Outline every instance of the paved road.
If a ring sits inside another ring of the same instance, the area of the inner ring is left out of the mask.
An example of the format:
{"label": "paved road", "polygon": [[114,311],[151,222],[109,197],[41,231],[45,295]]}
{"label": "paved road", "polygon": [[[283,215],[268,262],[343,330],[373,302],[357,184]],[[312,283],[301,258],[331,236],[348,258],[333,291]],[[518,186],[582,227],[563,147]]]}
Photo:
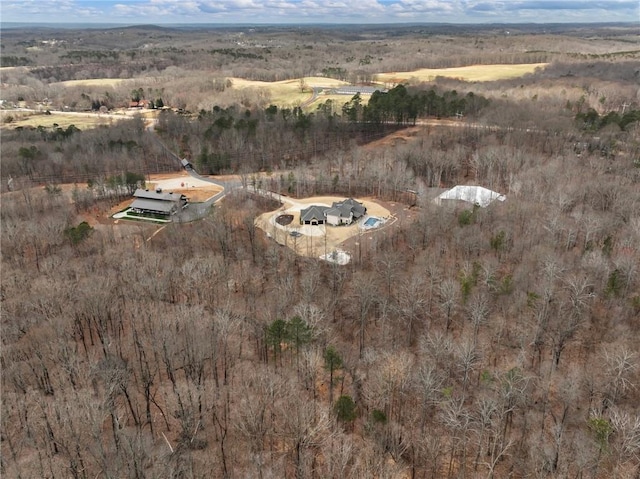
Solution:
{"label": "paved road", "polygon": [[185,170],[190,176],[199,180],[207,182],[223,188],[221,192],[208,199],[207,201],[198,203],[190,203],[188,207],[183,210],[178,216],[178,222],[187,222],[196,220],[207,216],[208,215],[213,204],[221,199],[233,190],[242,187],[241,182],[236,180],[228,181],[222,181],[212,178],[199,175],[192,167],[185,168]]}
{"label": "paved road", "polygon": [[303,102],[300,106],[304,108],[305,107],[311,104],[318,98],[319,94],[323,91],[323,87],[312,87],[312,96],[308,99]]}
{"label": "paved road", "polygon": [[[224,181],[217,179],[200,175],[191,165],[184,169],[190,176],[196,179],[213,184],[222,188],[222,191],[210,198],[205,202],[191,203],[177,215],[177,222],[188,222],[197,220],[206,217],[209,213],[212,206],[218,201],[235,189],[242,187],[241,181],[237,180]],[[147,127],[149,132],[153,133],[153,137],[169,156],[175,159],[176,163],[182,168],[182,159],[167,147],[155,133],[153,130],[153,123]]]}

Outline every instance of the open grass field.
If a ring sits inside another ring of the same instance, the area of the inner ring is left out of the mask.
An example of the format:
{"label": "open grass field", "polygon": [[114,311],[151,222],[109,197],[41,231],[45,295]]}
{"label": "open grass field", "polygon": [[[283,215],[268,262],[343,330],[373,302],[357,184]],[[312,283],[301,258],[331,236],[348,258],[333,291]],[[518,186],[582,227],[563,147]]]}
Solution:
{"label": "open grass field", "polygon": [[108,126],[122,119],[130,119],[134,115],[139,115],[146,119],[151,119],[156,118],[158,114],[158,110],[125,110],[104,114],[93,112],[62,112],[54,111],[47,114],[43,112],[34,111],[6,110],[0,112],[0,128],[16,128],[20,127],[29,128],[35,128],[39,127],[50,128],[55,128],[59,127],[65,129],[72,125],[82,130],[93,128],[100,126]]}
{"label": "open grass field", "polygon": [[98,78],[96,79],[71,80],[54,83],[52,85],[58,86],[69,87],[83,86],[112,87],[118,86],[122,84],[134,82],[136,80],[128,79],[102,78]]}
{"label": "open grass field", "polygon": [[[251,87],[261,87],[268,88],[275,93],[288,92],[300,92],[300,79],[293,79],[271,82],[248,80],[234,77],[230,79],[232,83],[232,87],[241,89]],[[343,81],[325,77],[304,77],[302,79],[307,87],[338,87],[344,85],[348,85],[348,83]]]}
{"label": "open grass field", "polygon": [[[438,76],[458,79],[471,82],[480,82],[516,78],[533,72],[538,68],[544,68],[547,63],[537,63],[535,64],[522,64],[508,65],[504,64],[484,65],[477,65],[453,68],[435,69],[421,69],[413,71],[380,73],[373,77],[382,84],[397,83],[408,81],[422,82],[433,81]],[[328,88],[337,87],[349,84],[346,82],[324,77],[305,77],[302,82],[306,87],[305,91],[301,92],[301,79],[296,79],[274,82],[255,81],[238,78],[231,78],[232,88],[240,90],[247,88],[263,89],[269,93],[272,103],[284,107],[297,106],[303,104],[309,99],[311,94],[308,90],[314,87]],[[318,105],[329,99],[335,102],[337,111],[341,109],[342,105],[352,98],[347,95],[332,95],[320,94],[314,102],[306,105],[307,110],[312,111],[316,109]],[[363,95],[364,102],[368,101],[368,95]]]}
{"label": "open grass field", "polygon": [[[347,82],[325,77],[304,77],[301,82],[301,79],[295,79],[273,82],[255,81],[238,78],[231,78],[232,88],[241,90],[246,88],[263,89],[268,92],[272,103],[279,106],[286,107],[297,106],[306,102],[311,97],[311,87],[317,87],[326,88],[337,87],[348,84]],[[324,102],[327,98],[321,95],[318,100],[309,106],[315,108],[319,102]],[[301,91],[301,83],[304,85],[304,91]],[[342,99],[346,102],[350,98],[344,97]]]}
{"label": "open grass field", "polygon": [[[44,127],[45,128],[54,128],[59,127],[65,129],[72,125],[80,129],[87,129],[94,128],[98,126],[108,126],[119,119],[113,115],[100,115],[93,113],[82,114],[82,113],[65,112],[48,114],[36,112],[2,111],[0,114],[1,119],[0,128],[15,128],[19,127],[30,128]],[[128,117],[122,115],[123,119]]]}
{"label": "open grass field", "polygon": [[516,78],[529,73],[533,73],[537,68],[543,68],[548,64],[544,63],[536,63],[534,64],[512,64],[476,65],[462,67],[438,69],[422,69],[406,72],[396,72],[380,73],[375,76],[376,80],[380,82],[391,83],[397,83],[413,79],[421,82],[428,81],[433,81],[437,76],[457,79],[470,82],[480,82]]}

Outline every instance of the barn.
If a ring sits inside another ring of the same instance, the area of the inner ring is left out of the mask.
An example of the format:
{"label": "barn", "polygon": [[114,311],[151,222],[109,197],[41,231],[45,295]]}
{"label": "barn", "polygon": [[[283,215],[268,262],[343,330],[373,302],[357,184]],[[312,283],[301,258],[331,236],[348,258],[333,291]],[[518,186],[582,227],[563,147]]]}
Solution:
{"label": "barn", "polygon": [[154,191],[138,188],[133,195],[135,199],[130,206],[132,211],[139,214],[148,214],[168,216],[175,214],[187,206],[188,200],[186,196],[182,194],[170,192],[163,192],[160,188]]}

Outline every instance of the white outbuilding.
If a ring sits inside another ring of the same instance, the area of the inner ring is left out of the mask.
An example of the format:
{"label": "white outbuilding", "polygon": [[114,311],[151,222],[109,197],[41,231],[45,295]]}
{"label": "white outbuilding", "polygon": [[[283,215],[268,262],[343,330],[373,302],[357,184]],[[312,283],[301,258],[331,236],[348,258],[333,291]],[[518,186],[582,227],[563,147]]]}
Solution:
{"label": "white outbuilding", "polygon": [[486,207],[495,200],[502,201],[506,201],[506,196],[486,188],[479,186],[472,186],[458,185],[451,189],[444,192],[438,196],[435,200],[437,204],[442,204],[443,199],[444,200],[464,201],[476,205],[476,204],[482,207]]}

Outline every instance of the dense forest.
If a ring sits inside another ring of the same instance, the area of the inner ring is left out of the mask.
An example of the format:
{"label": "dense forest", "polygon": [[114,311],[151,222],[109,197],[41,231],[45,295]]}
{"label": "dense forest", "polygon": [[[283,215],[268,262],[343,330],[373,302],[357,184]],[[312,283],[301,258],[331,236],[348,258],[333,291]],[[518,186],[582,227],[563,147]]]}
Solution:
{"label": "dense forest", "polygon": [[[521,80],[477,84],[442,79],[426,84],[407,84],[374,94],[366,101],[357,94],[339,106],[327,101],[312,111],[265,104],[219,104],[212,108],[161,112],[152,129],[139,116],[96,128],[2,128],[1,289],[2,374],[0,474],[18,478],[212,478],[498,478],[638,478],[640,465],[640,139],[638,87],[626,73],[616,84],[603,67],[601,76],[567,53],[565,61]],[[366,197],[387,207],[399,221],[348,245],[353,260],[345,266],[301,256],[276,243],[255,225],[257,215],[280,208],[280,203],[238,187],[198,222],[161,225],[107,219],[107,212],[146,177],[180,169],[175,155],[191,159],[197,171],[260,178],[265,189],[301,198],[325,193]],[[435,195],[457,184],[482,185],[507,196],[485,208],[470,204],[436,204]],[[525,34],[545,47],[559,34],[570,45],[592,45],[581,52],[604,54],[613,41],[586,42],[597,31]],[[449,33],[461,46],[485,37],[456,31]],[[265,61],[217,51],[229,61]],[[613,58],[608,66],[629,72],[629,62]],[[140,43],[165,33],[160,28],[140,35]],[[279,32],[266,29],[260,42]],[[76,54],[70,61],[94,62]],[[162,98],[174,96],[167,85]]]}

